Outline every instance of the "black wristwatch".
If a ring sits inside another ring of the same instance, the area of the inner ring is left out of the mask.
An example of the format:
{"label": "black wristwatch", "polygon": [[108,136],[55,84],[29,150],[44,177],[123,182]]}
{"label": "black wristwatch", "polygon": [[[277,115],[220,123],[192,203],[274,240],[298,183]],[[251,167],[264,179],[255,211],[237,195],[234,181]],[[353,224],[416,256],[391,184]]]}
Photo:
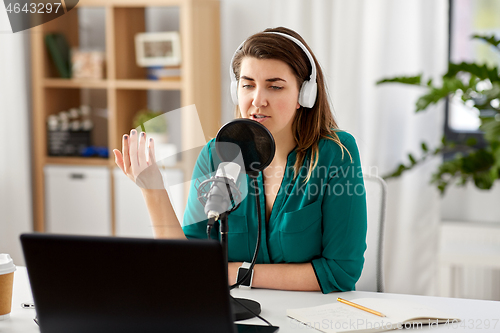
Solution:
{"label": "black wristwatch", "polygon": [[[251,263],[247,262],[243,262],[242,266],[239,267],[237,275],[236,282],[240,281],[250,269],[251,265]],[[247,277],[239,286],[241,288],[246,289],[250,289],[252,285],[253,275],[253,268],[250,273]]]}

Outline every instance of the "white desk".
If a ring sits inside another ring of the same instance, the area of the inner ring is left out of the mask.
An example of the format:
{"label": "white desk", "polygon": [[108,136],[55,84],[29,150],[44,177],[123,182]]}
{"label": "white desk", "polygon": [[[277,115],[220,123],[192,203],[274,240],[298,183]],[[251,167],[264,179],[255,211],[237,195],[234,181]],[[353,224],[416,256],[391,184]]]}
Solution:
{"label": "white desk", "polygon": [[[286,316],[286,309],[314,306],[334,302],[338,296],[350,300],[357,298],[369,297],[410,300],[442,310],[463,320],[462,324],[454,329],[449,325],[432,326],[414,330],[420,332],[424,331],[481,332],[500,332],[500,302],[437,297],[433,297],[383,293],[363,292],[357,291],[324,295],[318,292],[292,292],[257,289],[232,291],[232,295],[236,297],[253,299],[259,301],[262,308],[262,316],[276,326],[280,327],[279,333],[316,332],[320,331],[309,328]],[[10,320],[0,321],[0,333],[24,333],[39,332],[38,326],[34,323],[35,309],[22,309],[20,303],[32,301],[26,270],[24,267],[17,267],[14,282],[13,307]],[[244,322],[252,324],[264,324],[261,320],[254,318]],[[490,320],[490,328],[485,330],[485,320]]]}

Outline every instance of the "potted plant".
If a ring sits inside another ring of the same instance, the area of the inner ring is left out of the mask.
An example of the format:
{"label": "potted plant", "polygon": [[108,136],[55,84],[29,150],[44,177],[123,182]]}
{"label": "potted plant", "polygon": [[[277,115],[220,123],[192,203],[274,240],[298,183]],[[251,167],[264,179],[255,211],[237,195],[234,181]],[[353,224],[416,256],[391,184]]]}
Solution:
{"label": "potted plant", "polygon": [[147,109],[143,109],[138,111],[133,120],[133,127],[139,129],[144,132],[146,132],[148,137],[153,139],[155,143],[162,144],[168,142],[168,122],[165,113],[159,111],[155,111]]}
{"label": "potted plant", "polygon": [[[397,169],[383,178],[399,177],[402,173],[416,166],[428,157],[459,150],[451,159],[443,161],[431,178],[431,183],[436,185],[442,195],[450,184],[464,185],[471,180],[477,188],[486,190],[492,187],[496,179],[500,178],[500,79],[498,65],[492,68],[484,64],[463,62],[458,64],[450,62],[447,73],[442,76],[442,81],[441,85],[435,85],[430,78],[425,84],[421,76],[384,78],[376,84],[397,83],[420,86],[426,88],[426,93],[418,98],[415,112],[423,111],[429,106],[449,97],[455,97],[465,104],[478,110],[478,116],[480,120],[480,130],[484,132],[485,145],[479,147],[475,139],[471,138],[464,142],[449,142],[443,137],[441,144],[437,148],[430,149],[425,142],[421,144],[422,154],[420,158],[416,158],[412,154],[408,154],[408,161],[399,165]],[[483,36],[475,35],[471,38],[486,42],[500,52],[500,40],[492,36]]]}

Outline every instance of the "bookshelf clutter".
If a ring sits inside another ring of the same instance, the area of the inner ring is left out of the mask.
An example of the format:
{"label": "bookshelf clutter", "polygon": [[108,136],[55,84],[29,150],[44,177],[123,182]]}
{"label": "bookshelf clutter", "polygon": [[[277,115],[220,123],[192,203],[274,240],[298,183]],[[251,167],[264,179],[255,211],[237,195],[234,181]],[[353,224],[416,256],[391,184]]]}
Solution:
{"label": "bookshelf clutter", "polygon": [[[181,77],[181,48],[179,32],[175,31],[170,32],[150,33],[139,33],[135,35],[135,54],[137,66],[142,67],[147,69],[146,78],[150,80],[166,80],[174,78],[177,79]],[[99,80],[105,78],[105,53],[101,50],[87,50],[76,47],[70,47],[66,38],[63,33],[50,33],[45,35],[45,43],[51,59],[58,72],[59,77],[68,79],[72,78],[77,79],[90,79]]]}
{"label": "bookshelf clutter", "polygon": [[62,111],[56,114],[47,116],[47,136],[48,140],[47,144],[49,156],[74,156],[91,157],[95,156],[99,157],[108,158],[109,154],[107,147],[96,147],[92,145],[92,130],[94,126],[91,116],[91,107],[87,105],[83,105],[79,108],[72,108],[67,111]]}
{"label": "bookshelf clutter", "polygon": [[45,43],[52,62],[56,68],[60,78],[71,79],[69,78],[82,79],[104,79],[105,61],[105,55],[103,51],[99,50],[84,50],[77,47],[70,48],[70,47],[66,38],[63,33],[50,33],[45,35]]}

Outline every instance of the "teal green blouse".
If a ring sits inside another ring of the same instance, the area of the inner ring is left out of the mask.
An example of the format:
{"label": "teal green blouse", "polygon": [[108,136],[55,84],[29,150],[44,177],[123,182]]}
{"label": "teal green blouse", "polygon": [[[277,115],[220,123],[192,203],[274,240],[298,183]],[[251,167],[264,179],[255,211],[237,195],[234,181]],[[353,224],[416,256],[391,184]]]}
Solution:
{"label": "teal green blouse", "polygon": [[[367,217],[365,192],[359,155],[355,139],[347,132],[338,132],[338,137],[350,153],[352,160],[346,151],[342,156],[342,151],[338,144],[331,140],[323,139],[319,140],[319,158],[317,166],[308,182],[304,183],[308,168],[309,152],[298,176],[294,179],[293,167],[296,160],[295,150],[289,154],[285,173],[268,221],[263,221],[261,245],[256,263],[298,263],[311,262],[323,293],[354,290],[355,284],[361,274],[366,246]],[[258,220],[254,190],[248,176],[240,175],[239,182],[245,182],[248,193],[236,210],[228,216],[228,260],[235,262],[252,261],[257,237]],[[196,182],[192,181],[183,221],[183,230],[188,238],[206,238],[206,216],[203,212],[203,205],[197,200]],[[193,174],[193,179],[205,180],[214,174],[220,161],[216,153],[213,139],[200,152]],[[260,198],[261,217],[265,219],[265,202],[262,173],[258,178],[257,192]],[[216,238],[218,230],[214,227],[212,237]]]}

